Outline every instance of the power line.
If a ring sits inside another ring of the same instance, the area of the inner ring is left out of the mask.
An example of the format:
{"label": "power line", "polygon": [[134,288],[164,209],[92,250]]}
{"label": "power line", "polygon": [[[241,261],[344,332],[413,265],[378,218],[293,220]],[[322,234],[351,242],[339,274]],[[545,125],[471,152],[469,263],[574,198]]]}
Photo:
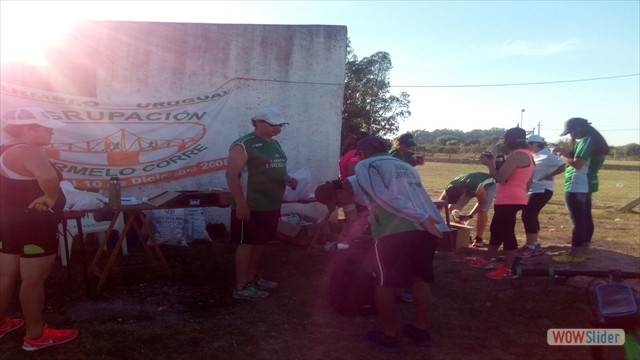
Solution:
{"label": "power line", "polygon": [[516,86],[541,85],[550,84],[593,81],[604,80],[619,78],[640,76],[640,72],[635,74],[631,74],[612,76],[607,77],[589,78],[584,79],[564,80],[551,81],[539,82],[517,83],[489,84],[476,84],[454,85],[392,85],[389,87],[398,87],[421,88],[453,88],[476,87],[493,87]]}
{"label": "power line", "polygon": [[[565,83],[578,82],[605,80],[620,78],[640,76],[640,72],[635,74],[630,74],[604,77],[580,79],[568,80],[547,81],[543,82],[515,83],[493,84],[476,84],[454,85],[391,85],[388,87],[429,88],[453,88],[476,87],[495,87],[518,86],[539,85]],[[340,86],[344,86],[345,83],[314,82],[310,81],[299,81],[261,78],[235,77],[227,81],[217,89],[219,89],[230,82],[240,80],[269,82],[295,84],[317,85]]]}

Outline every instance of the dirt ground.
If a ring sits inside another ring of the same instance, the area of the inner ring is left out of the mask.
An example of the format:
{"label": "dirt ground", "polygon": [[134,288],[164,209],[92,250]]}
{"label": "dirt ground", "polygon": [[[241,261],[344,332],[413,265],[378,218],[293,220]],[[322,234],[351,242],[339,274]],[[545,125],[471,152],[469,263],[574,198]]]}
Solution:
{"label": "dirt ground", "polygon": [[[376,316],[349,318],[337,314],[329,305],[328,292],[329,268],[333,253],[315,250],[307,254],[306,248],[281,241],[270,243],[264,257],[265,276],[281,282],[281,287],[269,299],[258,302],[237,301],[230,295],[234,284],[233,255],[236,246],[223,238],[211,241],[194,243],[187,247],[162,247],[174,275],[174,281],[169,281],[140,248],[130,247],[130,255],[118,258],[118,263],[101,294],[87,294],[78,257],[72,265],[70,279],[65,268],[57,264],[48,282],[46,312],[47,321],[56,326],[73,326],[80,329],[81,337],[76,342],[32,355],[20,350],[17,344],[19,337],[11,335],[0,341],[0,359],[27,359],[79,359],[90,358],[113,359],[146,359],[150,357],[172,359],[363,359],[384,359],[388,357],[361,340],[361,335],[368,330],[380,327]],[[434,312],[435,339],[440,345],[427,353],[411,350],[402,358],[411,359],[448,359],[459,356],[471,359],[501,358],[509,360],[514,353],[496,353],[484,346],[476,347],[472,338],[462,349],[458,343],[448,344],[447,332],[461,331],[443,317],[457,304],[448,300],[455,296],[466,297],[465,293],[456,292],[457,283],[482,277],[477,270],[464,265],[465,259],[484,250],[460,249],[453,252],[438,251],[434,264],[437,281],[434,291]],[[638,257],[595,246],[595,258],[578,264],[563,265],[553,264],[549,254],[526,260],[522,268],[562,268],[593,270],[619,269],[625,271],[640,271]],[[505,287],[510,292],[518,291],[534,282],[530,279],[498,282],[497,287]],[[169,349],[182,348],[184,342],[194,342],[210,351],[206,354],[183,347],[183,353],[164,353]],[[174,337],[151,340],[140,329],[153,333],[168,328],[176,332]],[[195,340],[197,331],[211,332],[216,339],[213,343],[205,345]],[[551,253],[567,249],[569,245],[547,241],[544,250]],[[576,277],[566,283],[582,289],[592,278]],[[584,357],[584,352],[564,352],[561,358],[579,359]],[[400,317],[411,318],[411,306],[399,307]],[[256,356],[254,347],[272,349]],[[138,343],[147,337],[147,348],[139,349]],[[244,350],[241,344],[251,339],[253,345]],[[87,254],[93,254],[97,250],[88,243]],[[92,276],[89,280],[92,289],[98,282]],[[640,281],[632,281],[631,285],[640,290]],[[15,301],[12,308],[20,309]],[[247,334],[248,323],[252,330]],[[553,354],[544,358],[554,358]]]}

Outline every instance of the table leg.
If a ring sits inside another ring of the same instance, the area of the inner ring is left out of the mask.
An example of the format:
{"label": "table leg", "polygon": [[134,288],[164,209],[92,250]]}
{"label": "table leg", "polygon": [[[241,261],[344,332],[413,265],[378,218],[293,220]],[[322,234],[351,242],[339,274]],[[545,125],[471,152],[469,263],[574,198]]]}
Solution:
{"label": "table leg", "polygon": [[150,227],[146,220],[143,213],[140,213],[141,218],[143,226],[150,239],[163,268],[168,278],[173,282],[173,276],[170,268],[164,256]]}
{"label": "table leg", "polygon": [[[146,243],[145,235],[149,237],[159,259],[162,267],[169,280],[173,280],[173,275],[168,265],[146,220],[142,211],[137,210],[127,212],[126,221],[124,227],[103,271],[97,273],[100,279],[95,291],[100,293],[102,290],[109,275],[112,270],[125,238],[128,231],[132,226],[137,232],[139,240],[151,258],[153,258],[153,255]],[[101,245],[92,264],[92,269],[97,269],[97,263],[103,252],[104,244]],[[143,234],[143,232],[135,221],[136,219],[140,219],[146,234]],[[122,210],[118,210],[115,215],[116,220]],[[114,221],[109,227],[109,234],[113,227]]]}
{"label": "table leg", "polygon": [[[99,281],[95,291],[100,293],[110,273],[120,251],[124,238],[134,219],[130,217],[125,224],[123,229],[119,236],[118,240],[109,258],[106,267],[102,272],[96,271],[99,277]],[[103,252],[115,224],[115,222],[122,211],[121,210],[117,210],[114,215],[113,219],[103,239],[90,268],[95,271],[97,268],[97,264]]]}
{"label": "table leg", "polygon": [[[78,231],[78,237],[80,242],[81,250],[81,259],[86,293],[90,298],[91,293],[89,284],[88,271],[86,261],[86,252],[84,240],[84,235],[82,231],[81,218],[76,218],[76,224]],[[68,266],[70,265],[70,258],[67,256]]]}
{"label": "table leg", "polygon": [[335,210],[327,210],[327,212],[323,218],[321,222],[318,230],[314,235],[308,247],[307,248],[307,253],[311,252],[311,250],[317,247],[316,243],[321,235],[323,235],[325,231],[325,229],[329,222],[330,217]]}
{"label": "table leg", "polygon": [[67,219],[63,219],[62,221],[63,231],[63,238],[64,246],[65,258],[67,262],[67,269],[68,277],[71,281],[72,277],[70,259],[70,254],[68,242],[68,236],[69,234],[67,228]]}

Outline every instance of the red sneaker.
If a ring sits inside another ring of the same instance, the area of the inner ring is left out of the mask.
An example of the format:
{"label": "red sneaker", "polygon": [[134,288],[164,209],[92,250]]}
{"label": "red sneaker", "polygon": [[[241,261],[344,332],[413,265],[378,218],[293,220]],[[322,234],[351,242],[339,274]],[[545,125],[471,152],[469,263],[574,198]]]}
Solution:
{"label": "red sneaker", "polygon": [[7,317],[3,319],[1,320],[3,320],[0,324],[0,338],[1,338],[7,333],[17,329],[21,327],[24,323],[25,322],[21,319],[12,319]]}
{"label": "red sneaker", "polygon": [[22,339],[24,340],[22,348],[27,351],[34,351],[45,348],[51,346],[60,344],[68,342],[74,339],[78,336],[78,331],[74,329],[63,330],[49,329],[46,323],[43,328],[42,334],[39,338],[35,339],[30,339],[26,336]]}
{"label": "red sneaker", "polygon": [[491,269],[495,268],[494,262],[490,260],[485,260],[481,257],[476,257],[475,259],[467,263],[469,266],[482,269]]}
{"label": "red sneaker", "polygon": [[494,271],[485,274],[485,277],[492,279],[512,279],[517,278],[517,275],[513,274],[511,270],[504,266],[501,266],[501,267]]}

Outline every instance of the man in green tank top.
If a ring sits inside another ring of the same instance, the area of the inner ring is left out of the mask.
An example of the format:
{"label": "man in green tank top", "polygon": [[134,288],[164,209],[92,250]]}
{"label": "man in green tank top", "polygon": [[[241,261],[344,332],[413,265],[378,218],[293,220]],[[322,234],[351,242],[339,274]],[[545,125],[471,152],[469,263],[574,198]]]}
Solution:
{"label": "man in green tank top", "polygon": [[288,124],[278,110],[271,108],[261,108],[251,120],[254,127],[254,131],[235,140],[230,147],[226,177],[229,189],[232,195],[231,218],[231,240],[239,243],[235,256],[236,278],[236,287],[233,292],[234,299],[259,300],[269,296],[268,290],[273,290],[279,285],[275,282],[264,279],[259,272],[260,261],[267,242],[275,238],[285,186],[295,189],[298,181],[288,175],[286,166],[287,158],[279,143],[273,138],[281,133],[283,125]]}

